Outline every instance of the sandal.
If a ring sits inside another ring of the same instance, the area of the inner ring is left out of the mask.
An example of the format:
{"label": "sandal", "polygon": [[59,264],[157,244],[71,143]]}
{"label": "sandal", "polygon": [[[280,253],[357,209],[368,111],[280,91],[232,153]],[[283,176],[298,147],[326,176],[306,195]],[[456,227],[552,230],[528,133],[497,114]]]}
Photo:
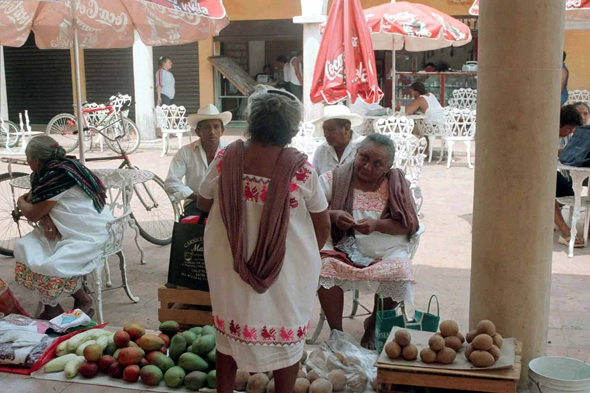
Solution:
{"label": "sandal", "polygon": [[[577,237],[576,238],[574,244],[574,248],[581,248],[585,247],[584,240],[584,239]],[[565,238],[564,236],[560,235],[558,241],[559,243],[564,245],[569,246],[570,242],[570,237]]]}

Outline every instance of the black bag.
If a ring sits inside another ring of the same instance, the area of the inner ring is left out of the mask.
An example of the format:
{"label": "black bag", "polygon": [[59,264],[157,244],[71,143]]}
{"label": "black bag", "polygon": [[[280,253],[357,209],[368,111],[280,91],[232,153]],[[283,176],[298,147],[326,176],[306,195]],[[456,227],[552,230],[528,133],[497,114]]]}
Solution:
{"label": "black bag", "polygon": [[559,157],[560,162],[565,165],[579,167],[590,167],[590,126],[583,126],[576,129],[567,145],[562,151]]}
{"label": "black bag", "polygon": [[204,234],[206,217],[202,214],[197,224],[179,223],[174,223],[169,266],[168,279],[168,283],[181,287],[208,292],[209,288],[206,271],[204,257]]}

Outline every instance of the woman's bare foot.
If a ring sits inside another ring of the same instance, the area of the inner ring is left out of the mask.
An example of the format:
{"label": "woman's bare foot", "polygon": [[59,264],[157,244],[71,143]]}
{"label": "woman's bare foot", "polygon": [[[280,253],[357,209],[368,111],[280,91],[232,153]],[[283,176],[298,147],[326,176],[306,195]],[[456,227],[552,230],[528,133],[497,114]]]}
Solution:
{"label": "woman's bare foot", "polygon": [[46,305],[45,304],[44,310],[38,317],[38,319],[45,320],[50,320],[64,313],[64,310],[61,305],[55,306],[57,307],[53,307]]}
{"label": "woman's bare foot", "polygon": [[91,309],[93,304],[93,300],[91,296],[85,293],[84,289],[79,289],[76,293],[72,294],[75,300],[74,305],[74,309],[79,309],[88,314]]}

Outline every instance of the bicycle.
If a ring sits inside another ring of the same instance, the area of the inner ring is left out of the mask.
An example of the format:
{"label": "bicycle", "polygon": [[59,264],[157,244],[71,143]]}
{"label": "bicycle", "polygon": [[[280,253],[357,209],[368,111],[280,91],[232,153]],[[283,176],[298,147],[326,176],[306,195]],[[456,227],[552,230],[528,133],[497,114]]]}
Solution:
{"label": "bicycle", "polygon": [[[113,151],[118,154],[117,147],[113,145],[113,137],[120,136],[119,140],[126,144],[124,151],[128,154],[135,152],[138,148],[141,142],[141,136],[137,127],[134,122],[127,118],[124,113],[128,111],[131,103],[129,101],[125,111],[122,106],[118,111],[113,101],[123,96],[120,95],[111,97],[111,103],[107,104],[90,106],[86,101],[81,104],[85,107],[82,111],[84,118],[84,135],[85,149],[92,149],[93,139],[94,135],[98,134],[105,137],[108,147]],[[78,129],[77,119],[74,115],[67,113],[62,113],[54,117],[47,126],[46,130],[46,134],[57,139],[59,143],[63,146],[67,153],[71,152],[79,146]],[[105,134],[112,136],[108,139]]]}
{"label": "bicycle", "polygon": [[[16,124],[7,120],[3,120],[0,116],[0,147],[4,146],[13,147],[17,145],[21,137],[18,133],[19,129]],[[8,144],[6,143],[8,137]]]}
{"label": "bicycle", "polygon": [[[179,221],[180,215],[179,207],[170,195],[166,192],[164,182],[161,178],[154,174],[153,178],[143,183],[134,184],[134,191],[131,201],[131,216],[136,222],[142,237],[149,242],[156,245],[166,245],[171,243],[174,223]],[[30,176],[25,173],[12,171],[12,165],[28,165],[26,161],[12,158],[2,158],[2,162],[9,163],[8,173],[0,174],[0,255],[13,256],[14,244],[17,238],[26,235],[35,227],[27,221],[27,225],[20,225],[23,219],[19,213],[16,204],[20,196],[27,192],[25,189],[17,188],[10,185],[10,181],[22,176]],[[137,170],[141,169],[131,163],[128,153],[124,151],[119,141],[124,135],[111,138],[95,128],[92,132],[97,132],[109,141],[117,146],[119,156],[97,157],[86,158],[86,162],[99,161],[106,161],[120,159],[124,160],[117,169],[126,169]]]}

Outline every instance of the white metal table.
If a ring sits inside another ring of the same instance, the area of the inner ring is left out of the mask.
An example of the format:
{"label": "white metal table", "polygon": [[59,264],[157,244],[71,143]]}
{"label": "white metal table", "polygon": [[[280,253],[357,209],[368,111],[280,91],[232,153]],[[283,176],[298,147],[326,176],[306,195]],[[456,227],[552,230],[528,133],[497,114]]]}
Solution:
{"label": "white metal table", "polygon": [[[28,143],[27,137],[33,137],[37,135],[45,134],[45,132],[39,131],[18,131],[20,132],[13,133],[9,135],[7,133],[6,144],[5,146],[7,151],[3,154],[16,155],[20,155],[24,154]],[[15,135],[22,138],[22,143],[20,147],[13,148],[9,146],[10,135]]]}
{"label": "white metal table", "polygon": [[400,112],[397,112],[392,115],[376,116],[363,116],[366,122],[366,125],[363,130],[363,135],[368,135],[374,133],[374,123],[380,119],[385,119],[396,116],[399,117],[404,117],[408,119],[414,120],[417,126],[419,121],[420,123],[428,117],[422,114],[405,115]]}
{"label": "white metal table", "polygon": [[[578,167],[570,166],[558,163],[557,169],[569,171],[572,181],[572,186],[574,191],[573,212],[571,216],[571,233],[569,247],[568,257],[573,259],[574,253],[574,248],[577,231],[576,224],[580,214],[583,199],[582,197],[583,183],[585,179],[590,178],[590,167]],[[588,225],[584,225],[584,245],[587,246],[588,242]],[[557,200],[571,206],[571,197],[564,197]],[[590,205],[587,197],[584,201],[588,209]],[[590,217],[590,212],[586,211],[586,222]]]}
{"label": "white metal table", "polygon": [[[118,169],[96,169],[91,171],[103,181],[111,176],[115,172],[121,173],[125,173],[127,178],[131,179],[133,184],[137,184],[146,182],[150,180],[154,177],[154,173],[146,170]],[[23,176],[14,179],[10,181],[10,185],[19,188],[30,189],[30,176]],[[123,176],[121,179],[123,180]]]}

